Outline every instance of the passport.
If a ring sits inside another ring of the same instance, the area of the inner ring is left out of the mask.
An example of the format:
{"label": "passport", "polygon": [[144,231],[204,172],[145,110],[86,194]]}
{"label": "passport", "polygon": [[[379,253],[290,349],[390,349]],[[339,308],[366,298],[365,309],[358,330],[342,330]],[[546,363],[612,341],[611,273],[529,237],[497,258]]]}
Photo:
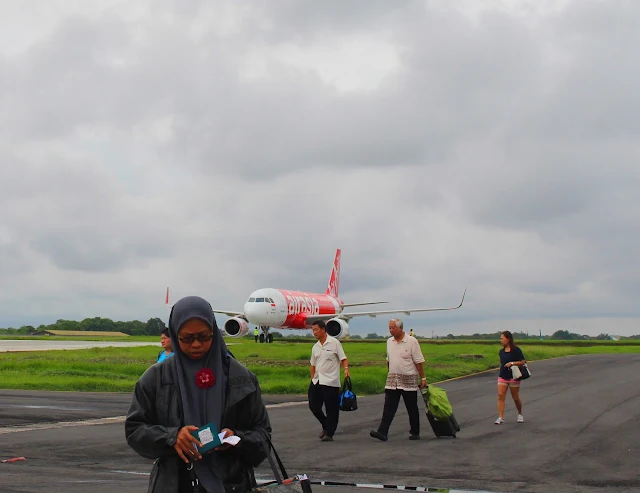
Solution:
{"label": "passport", "polygon": [[218,431],[215,423],[210,423],[196,430],[192,431],[191,434],[202,443],[203,447],[197,447],[199,453],[203,455],[224,444],[228,444],[235,446],[241,439],[237,436],[231,436],[223,439],[223,433],[219,432]]}
{"label": "passport", "polygon": [[198,439],[202,443],[203,447],[197,447],[199,453],[203,455],[211,451],[222,444],[216,425],[214,423],[210,423],[205,425],[197,430],[191,431],[191,435]]}

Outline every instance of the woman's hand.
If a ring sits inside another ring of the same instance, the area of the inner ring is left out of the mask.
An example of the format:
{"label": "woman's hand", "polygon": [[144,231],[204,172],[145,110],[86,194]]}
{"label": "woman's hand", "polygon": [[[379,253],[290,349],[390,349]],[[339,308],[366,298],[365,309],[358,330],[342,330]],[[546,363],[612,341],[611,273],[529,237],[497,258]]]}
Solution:
{"label": "woman's hand", "polygon": [[[223,437],[224,438],[228,438],[226,437],[234,436],[235,434],[231,429],[225,428],[221,431],[225,433]],[[227,449],[233,445],[227,443],[223,443],[222,445],[215,448],[214,450],[217,451],[222,451]]]}
{"label": "woman's hand", "polygon": [[197,450],[197,447],[202,447],[202,443],[189,432],[198,430],[198,427],[194,426],[185,426],[179,430],[176,442],[173,447],[176,451],[181,459],[186,463],[188,463],[192,460],[200,460],[202,457]]}

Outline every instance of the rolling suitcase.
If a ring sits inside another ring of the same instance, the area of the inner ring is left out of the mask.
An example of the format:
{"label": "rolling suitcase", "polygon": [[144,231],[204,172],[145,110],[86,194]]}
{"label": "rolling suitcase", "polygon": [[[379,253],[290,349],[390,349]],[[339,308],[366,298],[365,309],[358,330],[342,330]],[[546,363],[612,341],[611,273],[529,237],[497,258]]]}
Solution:
{"label": "rolling suitcase", "polygon": [[436,437],[441,437],[443,436],[456,438],[456,433],[461,430],[454,415],[452,414],[445,420],[437,420],[427,409],[426,415]]}
{"label": "rolling suitcase", "polygon": [[446,393],[443,389],[432,386],[422,390],[423,399],[425,404],[427,418],[431,426],[436,437],[451,437],[456,438],[456,434],[460,431],[460,427],[453,413],[452,408],[447,398]]}

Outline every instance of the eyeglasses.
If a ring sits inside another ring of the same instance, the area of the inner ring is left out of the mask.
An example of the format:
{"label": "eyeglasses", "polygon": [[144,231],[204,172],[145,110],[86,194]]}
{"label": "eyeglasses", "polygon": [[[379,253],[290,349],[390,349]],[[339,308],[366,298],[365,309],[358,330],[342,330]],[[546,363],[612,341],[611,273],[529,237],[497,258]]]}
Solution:
{"label": "eyeglasses", "polygon": [[187,335],[180,337],[178,337],[181,342],[185,344],[192,344],[196,339],[202,343],[210,341],[213,336],[213,332],[204,334],[202,333],[194,335]]}

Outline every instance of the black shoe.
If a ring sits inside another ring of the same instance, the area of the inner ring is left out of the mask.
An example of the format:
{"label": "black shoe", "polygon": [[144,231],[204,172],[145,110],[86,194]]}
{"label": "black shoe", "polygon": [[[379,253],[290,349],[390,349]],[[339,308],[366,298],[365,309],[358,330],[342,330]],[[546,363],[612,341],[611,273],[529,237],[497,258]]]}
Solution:
{"label": "black shoe", "polygon": [[418,440],[420,439],[420,435],[416,435],[410,434],[409,436],[409,440]]}
{"label": "black shoe", "polygon": [[321,441],[325,442],[329,441],[333,441],[333,437],[328,435],[324,435]]}
{"label": "black shoe", "polygon": [[388,436],[383,434],[380,432],[375,430],[371,430],[370,432],[370,436],[374,438],[376,438],[382,441],[386,441],[388,440]]}

